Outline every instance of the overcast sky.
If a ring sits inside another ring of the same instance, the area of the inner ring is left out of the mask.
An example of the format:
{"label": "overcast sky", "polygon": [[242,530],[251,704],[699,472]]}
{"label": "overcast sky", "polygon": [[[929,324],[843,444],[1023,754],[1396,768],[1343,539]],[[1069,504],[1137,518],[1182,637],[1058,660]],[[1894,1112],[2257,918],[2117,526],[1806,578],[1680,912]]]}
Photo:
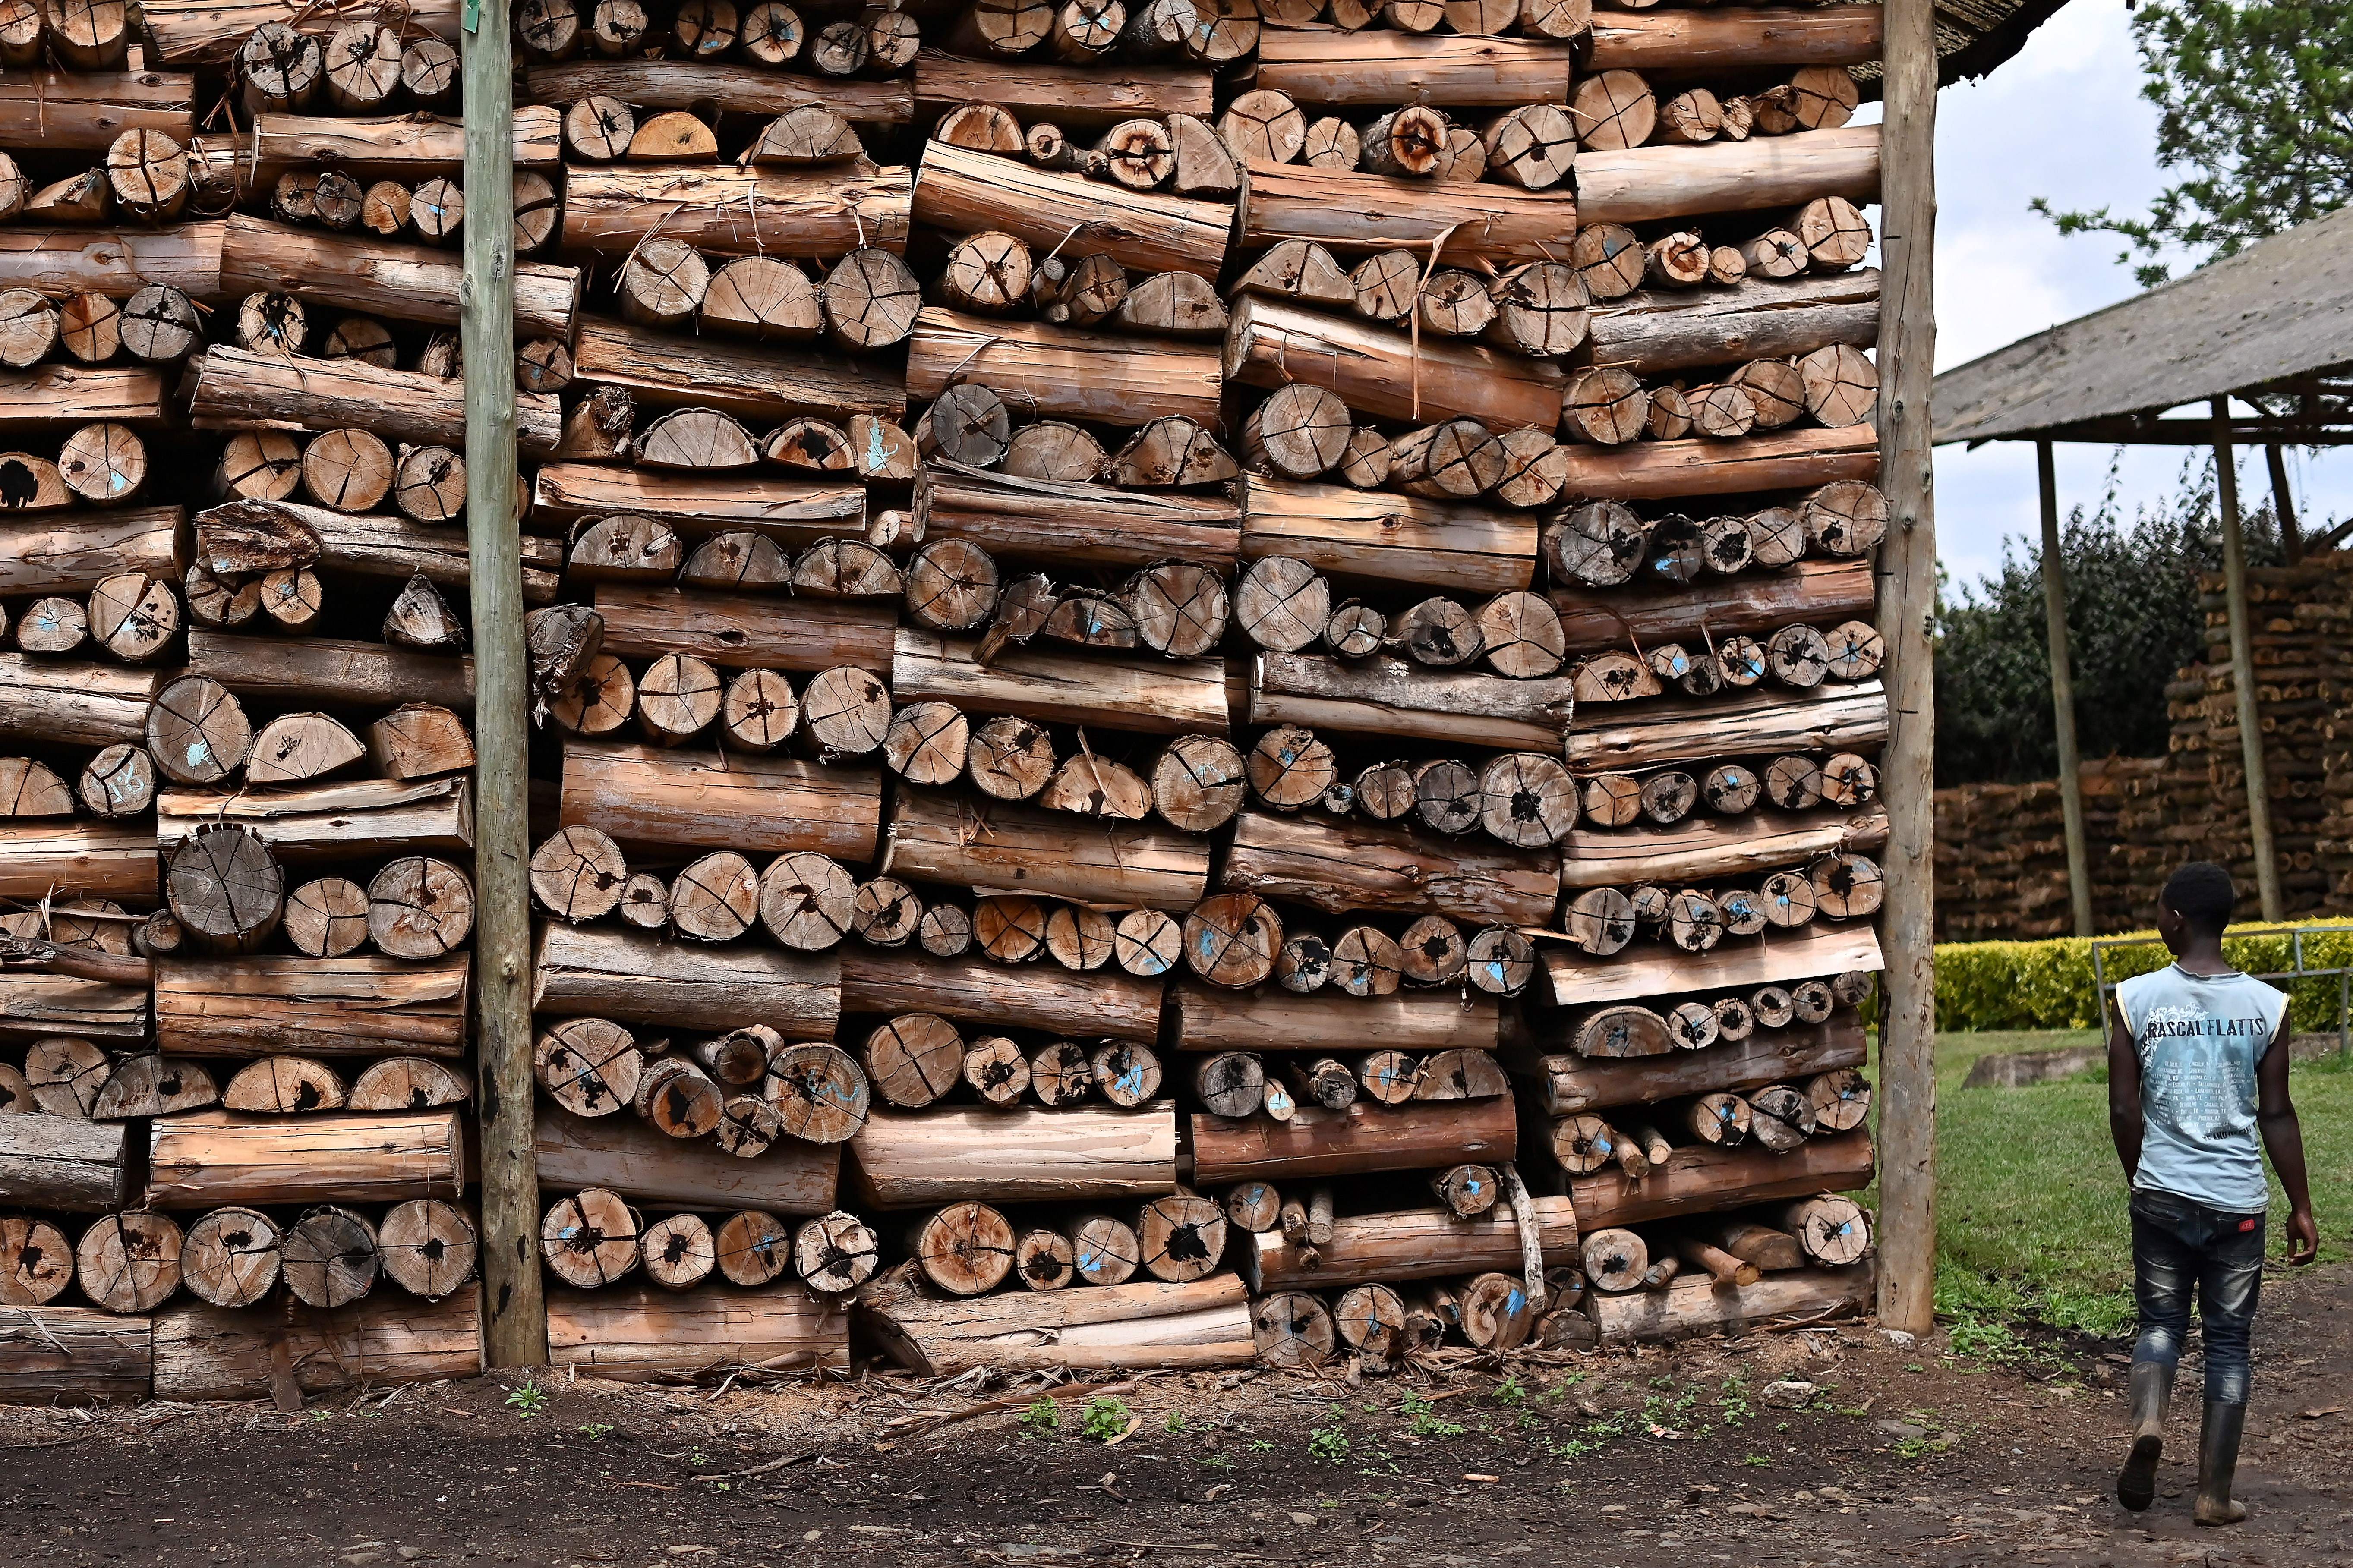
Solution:
{"label": "overcast sky", "polygon": [[[2156,110],[2138,96],[2142,79],[2123,0],[2073,0],[1989,78],[1943,90],[1938,122],[1937,368],[1947,369],[2139,291],[2129,267],[2117,262],[2120,242],[2103,235],[2061,238],[2049,222],[2028,210],[2029,200],[2044,195],[2061,209],[2109,206],[2137,216],[2164,183],[2155,161]],[[1997,569],[2005,538],[2030,538],[2039,531],[2033,447],[2028,443],[1996,443],[1970,452],[1960,447],[1939,447],[1936,474],[1939,555],[1957,584]],[[2353,512],[2353,459],[2332,455],[2312,461],[2290,452],[2291,484],[2304,526]],[[2183,454],[2176,448],[2126,447],[2117,480],[2123,510],[2171,495]],[[2099,502],[2116,447],[2064,444],[2054,449],[2061,508]],[[2269,494],[2261,451],[2240,462],[2241,494],[2251,509]]]}

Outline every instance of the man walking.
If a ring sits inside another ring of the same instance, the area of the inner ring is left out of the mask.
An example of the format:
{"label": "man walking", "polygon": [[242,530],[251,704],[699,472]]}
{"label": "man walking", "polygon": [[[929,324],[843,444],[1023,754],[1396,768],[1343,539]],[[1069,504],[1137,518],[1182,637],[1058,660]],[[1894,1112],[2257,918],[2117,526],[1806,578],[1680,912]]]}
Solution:
{"label": "man walking", "polygon": [[2196,1289],[2205,1349],[2205,1398],[2194,1520],[2200,1525],[2235,1524],[2247,1511],[2231,1494],[2249,1393],[2251,1332],[2264,1258],[2268,1190],[2262,1154],[2266,1150],[2289,1203],[2287,1260],[2307,1264],[2318,1247],[2297,1117],[2290,1097],[2285,994],[2229,965],[2221,946],[2236,892],[2223,867],[2196,861],[2177,869],[2163,889],[2158,930],[2176,962],[2165,969],[2122,982],[2108,1049],[2111,1132],[2132,1189],[2130,1210],[2140,1331],[2130,1373],[2133,1443],[2116,1486],[2119,1503],[2136,1511],[2151,1505],[2172,1386]]}

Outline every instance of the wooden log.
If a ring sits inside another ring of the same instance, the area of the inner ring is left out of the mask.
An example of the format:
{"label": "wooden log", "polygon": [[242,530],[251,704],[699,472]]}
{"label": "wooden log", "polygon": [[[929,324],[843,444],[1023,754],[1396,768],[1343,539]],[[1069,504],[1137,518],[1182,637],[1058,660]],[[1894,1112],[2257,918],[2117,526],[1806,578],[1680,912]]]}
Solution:
{"label": "wooden log", "polygon": [[1293,240],[1313,241],[1344,257],[1402,247],[1423,258],[1436,246],[1440,261],[1540,262],[1556,259],[1578,221],[1578,203],[1564,190],[1535,191],[1503,185],[1405,180],[1391,174],[1335,170],[1292,164],[1253,163],[1240,208],[1240,244],[1256,249]]}
{"label": "wooden log", "polygon": [[708,1141],[681,1142],[669,1138],[635,1117],[609,1117],[588,1121],[543,1105],[535,1121],[534,1148],[540,1183],[549,1190],[599,1186],[638,1202],[712,1210],[749,1208],[786,1215],[819,1215],[835,1208],[840,1146],[783,1142],[756,1161],[733,1158]]}
{"label": "wooden log", "polygon": [[[238,180],[259,187],[274,182],[287,170],[332,169],[367,181],[388,176],[413,184],[437,175],[456,176],[463,172],[465,154],[462,120],[422,112],[396,118],[342,118],[301,113],[267,112],[257,114],[240,140],[237,153]],[[512,123],[511,153],[515,167],[551,173],[561,167],[563,155],[563,110],[543,105],[525,104],[515,107]]]}
{"label": "wooden log", "polygon": [[1792,931],[1776,931],[1763,937],[1726,939],[1704,955],[1676,953],[1595,960],[1578,952],[1548,947],[1542,955],[1552,994],[1565,1005],[1579,1005],[1669,995],[1695,991],[1778,984],[1859,969],[1877,969],[1881,963],[1877,941],[1868,926],[1818,923]]}
{"label": "wooden log", "polygon": [[1257,1357],[1249,1303],[1239,1280],[1229,1274],[1182,1283],[1150,1281],[1079,1290],[1011,1293],[944,1301],[927,1299],[906,1287],[866,1292],[858,1302],[861,1323],[874,1331],[894,1361],[924,1375],[946,1375],[982,1366],[1007,1373],[1052,1368],[1092,1369],[1130,1366],[1209,1368],[1247,1364]]}
{"label": "wooden log", "polygon": [[628,854],[675,855],[680,849],[735,849],[758,855],[811,851],[861,863],[872,855],[881,821],[881,776],[878,771],[820,765],[786,757],[736,753],[728,755],[622,743],[602,744],[575,741],[565,743],[561,818],[565,826],[599,826]]}
{"label": "wooden log", "polygon": [[[462,266],[448,252],[292,228],[242,216],[231,216],[220,227],[218,274],[206,288],[190,288],[168,273],[147,276],[145,281],[172,283],[198,297],[279,292],[295,294],[308,301],[414,322],[447,325],[457,323]],[[577,268],[527,261],[515,264],[515,331],[521,338],[551,337],[568,342],[575,333],[585,279]],[[423,437],[433,444],[462,447],[462,441]],[[523,396],[518,407],[533,408],[533,397]]]}
{"label": "wooden log", "polygon": [[678,655],[735,669],[776,669],[811,673],[845,667],[886,675],[892,670],[893,617],[888,608],[856,601],[821,601],[670,588],[632,583],[607,583],[597,585],[595,606],[604,624],[601,651],[633,661]]}
{"label": "wooden log", "polygon": [[473,847],[471,781],[459,777],[411,782],[365,780],[309,784],[283,789],[245,792],[226,797],[206,791],[165,791],[157,796],[155,842],[167,851],[208,824],[231,824],[253,832],[281,859],[298,861],[346,858],[354,854],[389,850],[461,852]]}
{"label": "wooden log", "polygon": [[599,96],[650,110],[717,110],[723,115],[766,119],[810,107],[826,108],[860,125],[904,124],[913,114],[913,94],[907,79],[858,80],[818,79],[744,64],[705,59],[680,60],[642,58],[577,60],[528,66],[523,74],[523,95],[539,103],[570,104]]}
{"label": "wooden log", "polygon": [[1001,560],[1031,561],[1056,568],[1144,565],[1172,558],[1231,566],[1240,537],[1236,506],[1221,498],[1141,493],[1112,486],[990,473],[936,459],[924,465],[917,476],[913,512],[925,540],[957,539],[981,546]]}
{"label": "wooden log", "polygon": [[1360,1102],[1339,1113],[1303,1106],[1287,1123],[1258,1117],[1246,1121],[1197,1114],[1190,1120],[1196,1179],[1208,1185],[1257,1178],[1279,1181],[1383,1170],[1436,1169],[1464,1163],[1494,1163],[1510,1160],[1516,1147],[1516,1123],[1508,1098],[1447,1105],[1414,1106],[1390,1109]]}
{"label": "wooden log", "polygon": [[470,1095],[467,1081],[438,1062],[413,1056],[381,1058],[362,1070],[351,1084],[346,1107],[356,1111],[385,1111],[428,1109],[460,1103]]}
{"label": "wooden log", "polygon": [[885,830],[878,871],[901,877],[970,887],[1018,888],[1035,896],[1065,898],[1091,903],[1182,910],[1191,908],[1206,892],[1209,864],[1208,846],[1205,839],[1130,824],[1109,823],[1074,835],[1066,816],[1001,803],[966,803],[946,796],[908,791],[899,795]]}
{"label": "wooden log", "polygon": [[1874,1269],[1866,1267],[1836,1270],[1809,1270],[1774,1275],[1746,1285],[1725,1288],[1704,1273],[1681,1279],[1662,1289],[1593,1299],[1588,1309],[1603,1343],[1661,1342],[1738,1330],[1747,1324],[1782,1317],[1808,1323],[1868,1311],[1875,1283]]}
{"label": "wooden log", "polygon": [[1810,426],[1726,441],[1697,439],[1641,442],[1612,449],[1572,448],[1564,494],[1632,500],[1661,500],[1712,494],[1748,493],[1877,478],[1878,451],[1871,427],[1858,425],[1834,430]]}
{"label": "wooden log", "polygon": [[1208,426],[1218,422],[1222,384],[1217,353],[1177,341],[1137,337],[1116,340],[1045,324],[991,321],[930,305],[918,315],[910,341],[906,389],[913,398],[936,398],[955,378],[982,383],[1039,416],[1077,417],[1123,426],[1139,426],[1164,416],[1181,416]]}
{"label": "wooden log", "polygon": [[[974,59],[928,47],[916,56],[913,92],[919,103],[952,106],[979,102],[999,106],[1024,122],[1039,119],[1077,126],[1105,126],[1139,116],[1185,114],[1207,119],[1215,116],[1210,71],[1175,66],[1155,67],[1148,70],[1087,65],[1056,65],[1029,60]],[[1139,17],[1148,7],[1142,0],[1133,10]]]}
{"label": "wooden log", "polygon": [[1494,847],[1472,849],[1419,837],[1408,829],[1312,817],[1285,817],[1253,812],[1239,818],[1219,887],[1308,904],[1331,913],[1367,910],[1441,915],[1464,921],[1538,926],[1549,919],[1559,895],[1559,879],[1545,856]]}
{"label": "wooden log", "polygon": [[20,1304],[0,1322],[0,1403],[48,1405],[144,1400],[152,1392],[152,1320],[145,1317],[128,1318],[88,1308]]}
{"label": "wooden log", "polygon": [[876,1114],[849,1142],[850,1174],[862,1204],[883,1209],[916,1208],[982,1197],[992,1203],[1061,1202],[1148,1197],[1176,1191],[1176,1121],[1174,1108],[1165,1102],[1151,1111],[1136,1112],[1108,1107],[937,1110],[923,1115]]}
{"label": "wooden log", "polygon": [[655,233],[715,254],[832,259],[864,245],[898,252],[904,249],[913,189],[913,173],[902,165],[859,174],[835,170],[799,171],[701,164],[576,167],[567,175],[559,240],[565,250],[622,257]]}
{"label": "wooden log", "polygon": [[1807,865],[1823,854],[1876,850],[1886,843],[1887,825],[1883,813],[1871,808],[1851,816],[1810,817],[1758,812],[1733,817],[1688,818],[1668,831],[1632,833],[1573,830],[1560,842],[1564,888],[1617,887],[1645,879],[1675,883],[1745,876],[1778,868]]}
{"label": "wooden log", "polygon": [[1713,1092],[1744,1092],[1798,1077],[1861,1065],[1863,1055],[1862,1029],[1852,1014],[1841,1014],[1824,1023],[1787,1029],[1760,1029],[1745,1039],[1700,1051],[1619,1059],[1599,1058],[1589,1055],[1518,1053],[1508,1058],[1514,1073],[1533,1080],[1536,1100],[1548,1114],[1559,1116]]}
{"label": "wooden log", "polygon": [[154,1367],[158,1396],[178,1400],[267,1398],[289,1381],[301,1394],[321,1394],[358,1385],[383,1386],[478,1375],[481,1368],[480,1291],[463,1289],[435,1303],[385,1293],[338,1310],[298,1306],[231,1309],[191,1302],[173,1307],[156,1316]]}
{"label": "wooden log", "polygon": [[702,478],[583,464],[553,464],[541,468],[534,482],[533,511],[549,521],[570,522],[617,514],[648,517],[693,539],[716,531],[749,531],[793,546],[807,545],[834,533],[863,531],[865,525],[864,492],[859,486],[761,479]]}
{"label": "wooden log", "polygon": [[830,1039],[840,996],[835,960],[829,955],[802,955],[761,949],[669,946],[631,931],[551,925],[539,932],[533,996],[533,1010],[557,1016],[597,1016],[676,1027],[725,1030],[749,1018],[760,1018],[788,1039]]}
{"label": "wooden log", "polygon": [[147,739],[148,714],[168,678],[162,672],[0,653],[0,682],[11,694],[11,701],[0,705],[0,741],[96,748],[120,743],[140,743]]}
{"label": "wooden log", "polygon": [[1701,146],[1655,146],[1579,153],[1575,166],[1581,222],[1586,225],[1642,223],[1695,216],[1791,206],[1831,195],[1862,203],[1878,199],[1880,129],[1875,125],[1819,131]]}
{"label": "wooden log", "polygon": [[1465,342],[1423,341],[1418,346],[1409,334],[1368,322],[1303,310],[1286,301],[1250,294],[1233,301],[1224,349],[1226,376],[1271,390],[1294,379],[1326,387],[1359,415],[1416,423],[1458,416],[1474,418],[1496,429],[1528,425],[1548,429],[1558,423],[1565,376],[1549,362],[1528,360]]}
{"label": "wooden log", "polygon": [[1231,210],[1222,205],[1114,185],[934,140],[926,145],[913,187],[914,221],[951,233],[998,232],[1024,242],[1039,256],[1056,251],[1073,261],[1098,253],[1143,273],[1186,272],[1214,279],[1222,267],[1231,222]]}
{"label": "wooden log", "polygon": [[756,1365],[781,1371],[847,1370],[849,1314],[843,1307],[794,1286],[753,1294],[709,1290],[675,1292],[654,1287],[632,1285],[594,1291],[552,1290],[547,1294],[550,1363],[617,1382],[674,1382],[723,1366]]}
{"label": "wooden log", "polygon": [[1496,593],[1527,588],[1533,580],[1536,528],[1525,515],[1487,510],[1341,486],[1293,482],[1252,475],[1242,480],[1240,553],[1248,560],[1282,556],[1345,579],[1411,583],[1463,593]]}
{"label": "wooden log", "polygon": [[1887,738],[1886,693],[1876,680],[1792,699],[1764,691],[1711,700],[1672,699],[1643,704],[1633,718],[1574,732],[1567,741],[1567,762],[1577,772],[1644,768],[1705,760],[1729,752],[1754,754],[1785,751],[1873,750]]}
{"label": "wooden log", "polygon": [[155,230],[17,225],[0,234],[0,287],[23,286],[63,292],[91,292],[126,300],[153,284],[171,287],[194,299],[218,300],[228,291],[222,279],[222,252],[226,224],[204,222]]}
{"label": "wooden log", "polygon": [[[637,402],[651,407],[708,406],[749,421],[767,423],[809,415],[836,418],[867,413],[896,418],[905,411],[905,393],[901,382],[859,364],[812,352],[681,337],[602,318],[585,318],[573,353],[575,380],[586,384],[624,388]],[[706,300],[704,321],[712,324]]]}
{"label": "wooden log", "polygon": [[185,146],[194,136],[195,84],[192,74],[164,71],[12,68],[0,80],[0,143],[13,147],[88,152],[106,150],[124,132],[142,131],[159,133]]}
{"label": "wooden log", "polygon": [[104,1213],[122,1208],[132,1200],[131,1171],[126,1155],[127,1125],[120,1122],[102,1123],[60,1114],[0,1115],[0,1189],[8,1192],[11,1204],[31,1209],[79,1213]]}
{"label": "wooden log", "polygon": [[0,897],[36,904],[66,889],[94,897],[150,901],[159,897],[160,884],[153,834],[133,826],[17,818],[0,823]]}
{"label": "wooden log", "polygon": [[1790,358],[1834,343],[1869,349],[1876,343],[1880,284],[1876,269],[1778,279],[1753,278],[1729,289],[1701,294],[1632,294],[1594,308],[1582,359],[1592,364],[1622,367],[1646,376],[1752,360]]}
{"label": "wooden log", "polygon": [[149,994],[144,985],[89,977],[61,971],[43,973],[15,972],[0,984],[0,1036],[51,1037],[64,1034],[111,1041],[139,1041],[148,1035],[151,1024]]}
{"label": "wooden log", "polygon": [[1630,636],[1644,647],[1665,642],[1766,631],[1808,616],[1828,618],[1867,615],[1873,584],[1867,562],[1858,559],[1799,561],[1789,570],[1702,580],[1686,585],[1647,584],[1607,591],[1556,583],[1548,595],[1561,617],[1564,643],[1572,651],[1620,647]]}
{"label": "wooden log", "polygon": [[321,959],[268,956],[211,961],[159,960],[154,981],[156,1041],[166,1054],[205,1057],[249,1057],[279,1053],[324,1057],[375,1056],[394,1052],[448,1058],[461,1054],[465,1035],[468,960],[460,953],[436,963],[415,964],[387,958]]}
{"label": "wooden log", "polygon": [[1807,1141],[1789,1153],[1776,1153],[1755,1143],[1734,1148],[1698,1144],[1678,1148],[1636,1184],[1614,1171],[1576,1179],[1567,1184],[1581,1225],[1588,1229],[1704,1213],[1814,1193],[1861,1189],[1873,1179],[1873,1159],[1869,1135],[1858,1131]]}
{"label": "wooden log", "polygon": [[901,701],[941,700],[969,713],[1008,714],[1039,721],[1096,724],[1148,733],[1223,732],[1229,727],[1224,667],[1215,660],[1162,661],[1150,667],[1028,650],[1005,653],[986,668],[973,659],[974,641],[941,637],[904,626],[897,632],[892,667],[893,695]]}
{"label": "wooden log", "polygon": [[373,1115],[329,1114],[282,1120],[208,1110],[160,1118],[153,1123],[145,1203],[164,1208],[203,1208],[225,1205],[396,1202],[412,1197],[459,1196],[465,1183],[464,1146],[458,1115],[447,1110]]}
{"label": "wooden log", "polygon": [[1574,707],[1571,679],[1514,680],[1472,671],[1438,672],[1393,657],[1349,662],[1314,654],[1268,653],[1258,654],[1252,662],[1249,720],[1252,724],[1297,723],[1328,732],[1383,735],[1448,744],[1549,752],[1562,743]]}
{"label": "wooden log", "polygon": [[[150,426],[164,419],[164,386],[161,370],[138,366],[45,363],[0,374],[0,435],[37,428],[96,424]],[[108,303],[100,296],[80,296]]]}
{"label": "wooden log", "polygon": [[1843,5],[1800,8],[1744,7],[1736,12],[1612,10],[1595,17],[1587,65],[1592,70],[1630,69],[1677,74],[1753,70],[1769,67],[1851,66],[1877,62],[1883,49],[1882,14],[1867,5]]}
{"label": "wooden log", "polygon": [[[1456,1276],[1489,1269],[1518,1271],[1523,1255],[1521,1226],[1508,1201],[1472,1219],[1459,1219],[1442,1206],[1337,1217],[1329,1241],[1309,1247],[1277,1231],[1239,1237],[1237,1268],[1255,1293],[1282,1289],[1337,1288],[1372,1281],[1395,1282]],[[1538,1249],[1546,1265],[1577,1263],[1578,1217],[1567,1199],[1538,1196],[1531,1201]]]}
{"label": "wooden log", "polygon": [[1103,970],[1083,973],[1041,970],[1016,973],[976,957],[944,960],[906,950],[878,950],[855,945],[841,952],[841,1006],[844,1013],[879,1015],[928,1013],[976,1025],[1038,1030],[1054,1036],[1134,1040],[1151,1044],[1157,1037],[1161,984]]}
{"label": "wooden log", "polygon": [[1356,31],[1271,28],[1261,34],[1255,79],[1258,88],[1283,92],[1301,104],[1334,108],[1368,108],[1418,102],[1451,109],[1505,109],[1530,103],[1566,101],[1571,79],[1572,53],[1567,43],[1455,34],[1415,35],[1389,30]]}
{"label": "wooden log", "polygon": [[[405,580],[418,574],[445,589],[467,585],[469,553],[463,536],[422,521],[391,516],[353,514],[328,508],[282,501],[243,500],[214,507],[196,514],[194,560],[221,577],[317,566],[343,574]],[[563,547],[557,541],[522,535],[523,593],[529,603],[546,603],[554,597],[564,563]]]}
{"label": "wooden log", "polygon": [[[235,427],[265,422],[324,432],[362,425],[388,439],[446,446],[463,441],[463,390],[443,378],[417,372],[381,369],[356,358],[293,361],[282,356],[215,344],[200,366],[190,416],[199,427]],[[560,408],[552,395],[518,394],[518,441],[524,456],[552,455],[561,436]]]}
{"label": "wooden log", "polygon": [[1308,996],[1271,989],[1240,994],[1186,983],[1172,990],[1168,1048],[1191,1054],[1267,1048],[1341,1053],[1359,1049],[1367,1039],[1378,1039],[1398,1050],[1416,1053],[1496,1047],[1503,1029],[1500,1010],[1491,997],[1404,992],[1368,1001],[1328,994]]}

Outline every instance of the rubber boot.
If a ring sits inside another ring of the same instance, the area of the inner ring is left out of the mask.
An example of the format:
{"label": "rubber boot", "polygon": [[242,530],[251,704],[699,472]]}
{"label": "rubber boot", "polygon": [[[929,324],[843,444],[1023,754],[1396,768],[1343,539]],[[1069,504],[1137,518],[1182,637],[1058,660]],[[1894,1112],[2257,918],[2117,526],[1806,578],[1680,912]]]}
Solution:
{"label": "rubber boot", "polygon": [[2200,1474],[2193,1516],[2198,1525],[2217,1526],[2235,1523],[2246,1519],[2247,1509],[2231,1497],[2247,1409],[2244,1405],[2206,1403],[2200,1445]]}
{"label": "rubber boot", "polygon": [[2175,1366],[2152,1361],[2136,1361],[2130,1370],[2130,1395],[2133,1437],[2127,1458],[2116,1482],[2116,1498],[2122,1507],[2136,1512],[2148,1509],[2154,1499],[2158,1467],[2162,1449],[2164,1431],[2176,1371]]}

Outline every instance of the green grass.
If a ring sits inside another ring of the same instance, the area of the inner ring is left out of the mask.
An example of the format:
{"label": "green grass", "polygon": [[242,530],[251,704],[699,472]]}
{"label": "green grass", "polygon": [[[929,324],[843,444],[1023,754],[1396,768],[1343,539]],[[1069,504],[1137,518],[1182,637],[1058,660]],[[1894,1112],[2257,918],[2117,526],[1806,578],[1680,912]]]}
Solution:
{"label": "green grass", "polygon": [[[1954,1033],[1938,1040],[1938,1310],[1964,1321],[2006,1322],[2030,1318],[2052,1326],[2111,1337],[2129,1331],[2133,1318],[2126,1188],[2108,1134],[2103,1075],[2012,1089],[1962,1089],[1960,1084],[1978,1058],[1989,1053],[2097,1044],[2093,1031]],[[2343,1258],[2353,1224],[2353,1073],[2335,1058],[2297,1066],[2292,1073],[2325,1259]],[[2272,1247],[2276,1257],[2287,1205],[2274,1184]]]}

